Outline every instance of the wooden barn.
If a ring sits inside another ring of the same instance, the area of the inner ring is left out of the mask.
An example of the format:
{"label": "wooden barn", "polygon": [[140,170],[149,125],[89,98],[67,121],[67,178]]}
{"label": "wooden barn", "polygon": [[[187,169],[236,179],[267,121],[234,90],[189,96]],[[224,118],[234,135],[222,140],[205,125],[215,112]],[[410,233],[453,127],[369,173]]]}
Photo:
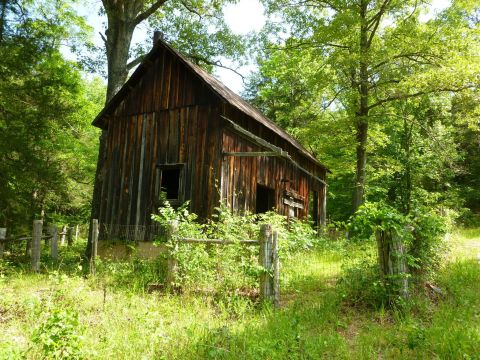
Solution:
{"label": "wooden barn", "polygon": [[304,218],[309,213],[317,224],[325,223],[326,181],[327,169],[292,137],[212,76],[188,60],[160,38],[123,87],[94,120],[94,125],[107,131],[106,157],[101,195],[99,222],[104,229],[103,237],[132,238],[130,229],[135,229],[134,240],[148,240],[154,232],[151,216],[158,209],[162,192],[174,207],[190,200],[190,210],[203,218],[209,217],[222,200],[232,211],[261,213],[275,208],[279,213],[292,217]]}

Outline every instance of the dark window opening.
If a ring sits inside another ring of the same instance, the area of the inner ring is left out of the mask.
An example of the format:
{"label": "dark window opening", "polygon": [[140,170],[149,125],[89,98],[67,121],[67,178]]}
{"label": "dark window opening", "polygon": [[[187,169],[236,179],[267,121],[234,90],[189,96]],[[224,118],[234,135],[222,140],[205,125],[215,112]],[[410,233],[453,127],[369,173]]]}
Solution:
{"label": "dark window opening", "polygon": [[271,210],[275,207],[275,190],[271,188],[257,184],[256,193],[256,213],[258,214],[267,212]]}
{"label": "dark window opening", "polygon": [[318,192],[319,191],[312,191],[310,192],[309,201],[309,215],[311,219],[313,222],[313,226],[316,227],[319,225],[318,222],[319,209],[318,204],[319,199]]}
{"label": "dark window opening", "polygon": [[179,200],[180,180],[180,174],[181,168],[176,168],[174,169],[162,169],[161,174],[161,191],[166,194],[167,200]]}

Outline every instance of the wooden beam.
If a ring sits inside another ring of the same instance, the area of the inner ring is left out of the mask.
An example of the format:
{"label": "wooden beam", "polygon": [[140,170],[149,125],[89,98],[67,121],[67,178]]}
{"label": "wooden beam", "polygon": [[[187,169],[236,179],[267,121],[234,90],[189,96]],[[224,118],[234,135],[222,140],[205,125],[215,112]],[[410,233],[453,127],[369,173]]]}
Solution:
{"label": "wooden beam", "polygon": [[281,157],[286,159],[301,171],[326,186],[329,186],[326,182],[302,167],[297,162],[293,160],[287,152],[280,148],[255,135],[249,131],[238,125],[228,118],[222,115],[219,115],[230,125],[233,130],[239,134],[244,136],[250,141],[258,145],[266,148],[270,150],[276,155],[269,155]]}
{"label": "wooden beam", "polygon": [[224,245],[235,244],[254,245],[258,245],[260,241],[256,240],[251,240],[251,239],[235,241],[220,239],[207,239],[185,238],[177,238],[178,242],[194,244],[200,243],[207,244],[213,244]]}
{"label": "wooden beam", "polygon": [[226,156],[245,157],[259,157],[263,156],[270,157],[280,156],[279,153],[275,152],[223,152],[223,155]]}

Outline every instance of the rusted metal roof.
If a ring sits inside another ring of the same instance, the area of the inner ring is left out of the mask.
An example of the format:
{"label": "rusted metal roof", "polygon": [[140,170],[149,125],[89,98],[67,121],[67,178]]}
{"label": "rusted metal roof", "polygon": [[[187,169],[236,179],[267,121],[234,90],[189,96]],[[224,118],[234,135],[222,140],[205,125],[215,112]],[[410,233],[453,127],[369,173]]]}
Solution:
{"label": "rusted metal roof", "polygon": [[177,57],[190,69],[219,97],[237,109],[266,127],[271,130],[298,149],[302,154],[315,163],[330,172],[328,168],[320,162],[295,139],[276,124],[269,119],[257,109],[231,90],[220,81],[197,65],[193,63],[161,39],[158,39],[154,46],[121,89],[110,101],[97,116],[92,124],[101,128],[105,127],[103,120],[110,115],[113,111],[136,84],[151,65],[153,60],[162,48],[166,48]]}

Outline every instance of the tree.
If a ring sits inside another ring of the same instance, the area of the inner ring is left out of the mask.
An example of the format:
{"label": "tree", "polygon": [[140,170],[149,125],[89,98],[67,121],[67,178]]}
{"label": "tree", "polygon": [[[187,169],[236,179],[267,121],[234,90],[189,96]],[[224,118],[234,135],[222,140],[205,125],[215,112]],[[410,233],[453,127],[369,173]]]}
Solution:
{"label": "tree", "polygon": [[268,39],[267,52],[283,51],[296,58],[304,56],[315,60],[313,65],[306,70],[321,79],[323,85],[328,78],[322,95],[330,94],[331,98],[326,101],[323,96],[319,105],[328,104],[329,109],[342,109],[350,119],[355,130],[356,156],[355,177],[353,195],[353,212],[364,202],[367,179],[367,160],[369,132],[372,123],[377,122],[388,113],[390,104],[396,103],[429,94],[452,93],[476,86],[479,63],[474,55],[478,50],[478,32],[466,15],[473,10],[472,2],[459,2],[436,18],[422,23],[421,14],[427,10],[425,3],[414,1],[374,0],[331,0],[300,1],[264,0],[269,13],[280,16],[285,26],[274,31],[280,35],[280,39],[272,44]]}
{"label": "tree", "polygon": [[65,60],[60,50],[60,45],[73,40],[71,36],[81,29],[77,26],[82,25],[81,19],[75,16],[66,2],[61,7],[55,2],[42,2],[16,1],[9,4],[3,25],[3,39],[0,45],[1,66],[0,71],[0,222],[11,229],[15,227],[30,226],[32,217],[45,217],[51,219],[55,211],[60,216],[77,215],[89,197],[89,190],[93,176],[92,168],[88,166],[85,157],[91,156],[95,148],[95,131],[89,126],[90,118],[99,108],[94,93],[100,91],[99,86],[83,80],[79,67],[73,62]]}

